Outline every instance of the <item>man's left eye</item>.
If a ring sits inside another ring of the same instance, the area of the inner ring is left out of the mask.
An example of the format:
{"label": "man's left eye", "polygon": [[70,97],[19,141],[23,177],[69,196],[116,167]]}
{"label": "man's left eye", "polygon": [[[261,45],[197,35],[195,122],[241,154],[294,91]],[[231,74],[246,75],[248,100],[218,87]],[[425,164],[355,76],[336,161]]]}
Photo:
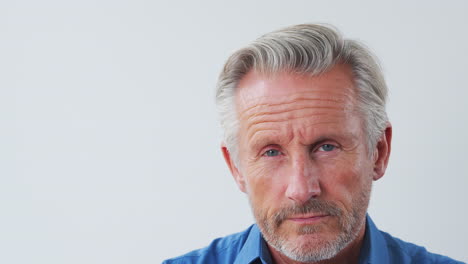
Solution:
{"label": "man's left eye", "polygon": [[323,145],[318,149],[321,151],[322,151],[328,152],[333,150],[337,147],[336,146],[329,144],[325,144]]}
{"label": "man's left eye", "polygon": [[281,152],[275,149],[271,149],[267,150],[264,154],[265,156],[272,157],[277,156],[281,154]]}

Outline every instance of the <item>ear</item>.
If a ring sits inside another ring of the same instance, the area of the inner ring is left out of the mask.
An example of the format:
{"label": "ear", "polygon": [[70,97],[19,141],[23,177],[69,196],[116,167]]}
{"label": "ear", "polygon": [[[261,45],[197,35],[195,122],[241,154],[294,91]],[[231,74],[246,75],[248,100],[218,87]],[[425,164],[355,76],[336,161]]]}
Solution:
{"label": "ear", "polygon": [[237,184],[239,188],[242,192],[246,193],[246,187],[245,180],[243,176],[238,169],[233,161],[231,154],[227,148],[224,144],[223,145],[222,143],[221,148],[225,161],[227,164],[233,177]]}
{"label": "ear", "polygon": [[376,149],[374,152],[374,173],[373,180],[377,180],[381,178],[384,174],[386,170],[388,163],[390,155],[391,150],[392,128],[391,124],[388,121],[386,129],[379,140],[376,145]]}

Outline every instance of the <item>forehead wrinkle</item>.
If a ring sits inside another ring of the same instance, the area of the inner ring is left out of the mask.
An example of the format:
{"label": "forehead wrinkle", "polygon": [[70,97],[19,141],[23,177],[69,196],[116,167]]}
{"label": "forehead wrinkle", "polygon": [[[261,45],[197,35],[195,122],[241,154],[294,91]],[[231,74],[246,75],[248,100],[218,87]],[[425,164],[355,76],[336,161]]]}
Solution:
{"label": "forehead wrinkle", "polygon": [[[286,110],[270,111],[260,112],[253,114],[249,117],[247,117],[247,124],[256,123],[274,122],[279,121],[283,121],[295,119],[299,119],[309,117],[324,115],[331,114],[330,112],[316,112],[312,114],[308,113],[301,115],[303,116],[298,116],[290,117],[296,112],[304,110],[331,110],[331,112],[343,112],[347,109],[344,107],[327,107],[323,106],[319,107],[315,107],[309,106],[311,107],[303,107],[296,109]],[[278,115],[281,117],[273,117],[267,118],[272,115]]]}
{"label": "forehead wrinkle", "polygon": [[[347,93],[339,92],[333,92],[329,91],[325,92],[313,91],[315,92],[307,92],[299,93],[299,96],[290,96],[291,98],[285,101],[280,101],[271,103],[262,103],[261,101],[266,101],[269,99],[276,99],[276,96],[263,96],[258,98],[254,101],[260,101],[260,102],[245,108],[239,115],[241,117],[253,111],[258,108],[262,108],[280,106],[285,106],[293,104],[297,104],[302,102],[306,102],[313,101],[327,103],[335,103],[339,104],[342,103],[347,106],[354,100],[353,96],[348,95]],[[319,96],[320,94],[333,95],[325,98]],[[305,95],[309,95],[312,94],[315,96],[303,96]],[[252,99],[248,99],[250,100],[245,101],[252,101]],[[285,98],[281,97],[280,100]]]}
{"label": "forehead wrinkle", "polygon": [[[248,131],[260,125],[266,125],[278,123],[295,120],[295,121],[303,119],[313,119],[314,117],[325,116],[330,116],[331,118],[335,117],[338,119],[343,117],[337,114],[334,115],[329,112],[317,112],[319,113],[314,113],[312,116],[309,114],[298,116],[292,118],[287,116],[279,119],[277,118],[265,119],[262,117],[255,118],[249,122],[247,122],[247,129]],[[249,133],[246,134],[249,136]]]}
{"label": "forehead wrinkle", "polygon": [[354,105],[350,102],[344,99],[331,99],[309,98],[294,98],[290,101],[281,103],[265,103],[257,104],[246,109],[239,113],[239,119],[248,120],[252,118],[256,118],[260,116],[265,115],[282,114],[280,115],[291,113],[295,111],[310,110],[314,109],[346,111],[354,108]]}
{"label": "forehead wrinkle", "polygon": [[[290,130],[284,127],[280,129],[273,129],[267,128],[274,123],[283,122],[287,120],[277,121],[259,122],[250,126],[247,130],[247,138],[249,142],[254,142],[258,140],[256,134],[269,131],[273,131],[272,135],[273,134],[277,135],[278,133],[282,133],[282,129],[288,131],[286,137],[291,141],[297,134],[301,138],[305,138],[303,134],[302,130],[306,130],[311,127],[323,125],[335,124],[333,125],[339,124],[339,120],[343,118],[341,115],[331,115],[328,113],[323,113],[320,115],[329,115],[333,120],[324,121],[318,122],[301,122],[302,126],[298,129],[294,129]],[[294,118],[294,120],[303,119],[310,118],[310,116],[306,116],[298,118]],[[289,121],[290,119],[286,119]]]}
{"label": "forehead wrinkle", "polygon": [[[317,126],[321,124],[328,124],[326,123],[335,124],[339,123],[346,117],[347,113],[345,107],[337,107],[333,106],[327,107],[321,106],[323,107],[309,107],[305,108],[297,107],[297,109],[290,109],[286,111],[272,112],[266,112],[256,113],[252,116],[245,118],[242,126],[246,128],[246,139],[251,142],[257,133],[266,129],[271,130],[275,130],[279,132],[292,128],[297,130],[299,124],[302,130],[307,129],[312,126]],[[287,137],[294,137],[295,131],[290,131],[291,135],[287,135]],[[280,125],[274,129],[269,129],[276,124]],[[328,119],[320,121],[320,119],[324,117]],[[306,113],[301,112],[306,109]],[[294,115],[296,111],[298,114]],[[300,137],[302,133],[299,132]],[[284,125],[280,124],[284,122]],[[304,125],[308,125],[305,128]]]}

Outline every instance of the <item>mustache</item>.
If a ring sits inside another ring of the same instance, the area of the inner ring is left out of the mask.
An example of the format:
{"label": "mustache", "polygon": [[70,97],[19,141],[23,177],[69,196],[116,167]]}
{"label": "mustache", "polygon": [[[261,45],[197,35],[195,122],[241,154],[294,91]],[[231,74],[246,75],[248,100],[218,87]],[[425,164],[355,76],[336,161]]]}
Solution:
{"label": "mustache", "polygon": [[312,213],[317,214],[324,214],[332,216],[340,216],[343,214],[341,209],[333,202],[329,201],[313,199],[309,199],[306,203],[299,205],[295,205],[279,209],[273,216],[274,222],[277,228],[288,218],[294,215],[303,214],[308,214]]}

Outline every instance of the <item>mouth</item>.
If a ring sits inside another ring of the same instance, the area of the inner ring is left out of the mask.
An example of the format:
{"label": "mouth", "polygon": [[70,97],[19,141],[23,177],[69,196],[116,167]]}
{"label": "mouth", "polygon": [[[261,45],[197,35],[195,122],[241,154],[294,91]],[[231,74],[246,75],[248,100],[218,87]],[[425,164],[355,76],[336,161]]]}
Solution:
{"label": "mouth", "polygon": [[288,218],[286,219],[288,220],[298,224],[314,224],[324,220],[330,216],[331,215],[323,214],[317,214],[313,215],[307,214],[305,215],[295,215]]}

